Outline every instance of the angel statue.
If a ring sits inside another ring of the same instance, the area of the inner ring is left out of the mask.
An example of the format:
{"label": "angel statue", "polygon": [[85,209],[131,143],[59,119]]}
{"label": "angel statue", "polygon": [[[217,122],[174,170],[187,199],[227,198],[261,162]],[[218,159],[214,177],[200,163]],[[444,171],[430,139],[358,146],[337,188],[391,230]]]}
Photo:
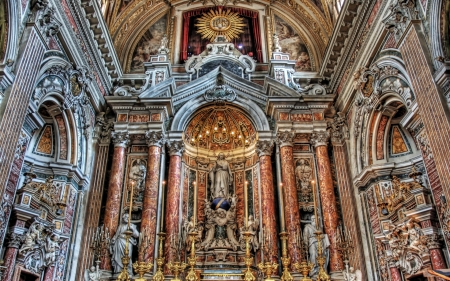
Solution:
{"label": "angel statue", "polygon": [[86,270],[85,275],[84,281],[99,281],[100,279],[99,265],[98,264],[95,266],[91,266],[89,270]]}
{"label": "angel statue", "polygon": [[344,280],[347,281],[362,281],[362,273],[359,269],[355,270],[353,267],[349,267],[349,269],[348,271],[346,270],[343,271]]}
{"label": "angel statue", "polygon": [[[248,223],[247,231],[251,233],[252,235],[250,240],[249,243],[252,247],[254,251],[258,250],[259,248],[258,233],[259,224],[259,220],[254,218],[253,214],[248,217],[248,220],[247,225]],[[245,240],[243,237],[243,233],[245,232],[245,226],[242,226],[240,230],[240,235],[239,239],[240,245],[242,250],[245,250],[246,247]]]}

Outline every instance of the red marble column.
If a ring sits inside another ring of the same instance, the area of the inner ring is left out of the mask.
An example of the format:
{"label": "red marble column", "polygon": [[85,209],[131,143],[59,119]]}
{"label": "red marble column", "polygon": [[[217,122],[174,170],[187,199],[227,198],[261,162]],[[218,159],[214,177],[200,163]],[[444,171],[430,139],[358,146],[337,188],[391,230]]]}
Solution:
{"label": "red marble column", "polygon": [[298,245],[296,238],[301,233],[300,222],[300,218],[296,184],[293,154],[293,139],[295,135],[293,131],[286,131],[277,133],[277,142],[280,147],[281,168],[282,174],[282,184],[284,206],[285,222],[286,227],[285,231],[289,233],[288,240],[288,252],[291,259],[291,264],[301,262],[301,245]]}
{"label": "red marble column", "polygon": [[[115,233],[119,223],[120,211],[122,194],[123,180],[125,168],[126,156],[126,148],[129,142],[129,136],[127,132],[115,133],[117,132],[112,132],[112,138],[114,145],[114,151],[107,196],[107,201],[105,209],[104,224],[109,231],[112,238]],[[101,268],[109,270],[111,269],[111,263],[109,255],[105,255],[102,259]]]}
{"label": "red marble column", "polygon": [[434,248],[436,249],[430,249],[430,255],[433,269],[445,269],[447,268],[444,257],[442,251],[442,249],[438,248]]}
{"label": "red marble column", "polygon": [[169,166],[168,187],[166,200],[165,221],[166,236],[165,249],[165,254],[166,262],[170,261],[174,262],[178,259],[176,250],[173,248],[177,246],[179,237],[179,228],[180,206],[181,184],[182,154],[184,150],[184,145],[182,141],[172,141],[169,145],[170,162]]}
{"label": "red marble column", "polygon": [[343,270],[343,263],[342,258],[336,247],[336,231],[339,224],[339,218],[337,209],[337,205],[332,178],[330,160],[328,154],[327,144],[329,137],[328,132],[324,131],[314,132],[311,137],[311,143],[315,146],[318,168],[318,172],[320,195],[325,232],[328,236],[330,243],[330,272],[337,272]]}
{"label": "red marble column", "polygon": [[55,266],[53,265],[49,267],[45,270],[45,274],[43,280],[44,281],[52,281],[53,279],[54,274],[55,270]]}
{"label": "red marble column", "polygon": [[261,208],[262,212],[262,227],[264,234],[264,247],[267,251],[268,255],[265,261],[269,260],[272,262],[278,262],[277,231],[275,213],[275,199],[273,181],[273,176],[271,160],[271,155],[273,148],[273,141],[259,141],[256,145],[256,150],[259,156],[260,164],[261,199],[262,204]]}
{"label": "red marble column", "polygon": [[160,169],[161,147],[164,143],[164,134],[161,132],[154,132],[148,131],[146,135],[148,147],[148,155],[147,170],[143,202],[141,232],[148,237],[149,245],[141,245],[145,249],[140,249],[139,260],[153,263],[154,255],[155,236],[157,231],[156,228],[156,221],[157,211]]}
{"label": "red marble column", "polygon": [[391,281],[402,281],[402,279],[399,269],[397,267],[393,266],[394,267],[390,267],[391,279]]}
{"label": "red marble column", "polygon": [[18,248],[14,248],[10,247],[6,250],[4,257],[5,267],[5,271],[4,271],[2,280],[7,281],[11,281],[14,273],[15,268],[15,264],[18,252]]}

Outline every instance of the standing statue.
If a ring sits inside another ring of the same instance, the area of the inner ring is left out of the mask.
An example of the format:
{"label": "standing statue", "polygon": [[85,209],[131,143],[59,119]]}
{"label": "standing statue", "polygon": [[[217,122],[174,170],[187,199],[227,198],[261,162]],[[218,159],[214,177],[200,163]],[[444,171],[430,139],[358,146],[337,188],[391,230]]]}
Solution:
{"label": "standing statue", "polygon": [[[129,217],[128,213],[125,213],[122,217],[122,223],[118,227],[114,236],[111,241],[110,250],[112,257],[112,264],[114,269],[114,273],[118,273],[122,271],[123,267],[122,258],[124,256],[126,244],[126,237],[125,233],[128,229],[128,225]],[[132,275],[132,263],[131,259],[132,253],[132,247],[137,244],[136,238],[140,236],[135,224],[130,223],[129,227],[132,233],[129,239],[128,244],[128,252],[130,259],[128,266],[128,272]]]}
{"label": "standing statue", "polygon": [[59,236],[55,234],[54,234],[50,236],[47,236],[46,243],[44,246],[45,252],[45,264],[48,266],[53,265],[56,259],[56,251],[60,249],[59,240]]}
{"label": "standing statue", "polygon": [[273,37],[273,52],[281,52],[282,50],[281,46],[280,45],[279,38],[277,34],[274,34]]}
{"label": "standing statue", "polygon": [[[310,222],[304,226],[303,235],[304,242],[309,251],[309,260],[314,266],[310,272],[310,276],[314,276],[318,273],[319,267],[317,260],[318,252],[318,242],[317,237],[315,233],[317,230],[315,217],[314,215],[310,217]],[[324,269],[327,270],[328,265],[329,261],[329,249],[330,243],[327,234],[322,234],[322,239],[321,244],[322,248],[322,252],[326,257],[326,261],[324,265]]]}
{"label": "standing statue", "polygon": [[254,215],[250,215],[248,218],[247,227],[246,229],[245,225],[240,228],[240,235],[239,240],[241,248],[244,252],[246,248],[246,244],[243,233],[247,231],[251,233],[251,237],[249,241],[249,243],[253,250],[256,251],[259,249],[258,232],[259,225],[259,221],[258,219],[254,219]]}
{"label": "standing statue", "polygon": [[158,49],[158,53],[161,54],[168,54],[169,52],[169,50],[167,46],[169,41],[167,37],[167,34],[164,34],[162,39],[161,40],[160,48]]}
{"label": "standing statue", "polygon": [[211,182],[211,186],[210,186],[212,197],[213,199],[220,198],[229,198],[229,187],[232,183],[232,175],[230,167],[228,161],[226,161],[223,153],[219,153],[218,157],[213,167],[209,173],[209,178]]}

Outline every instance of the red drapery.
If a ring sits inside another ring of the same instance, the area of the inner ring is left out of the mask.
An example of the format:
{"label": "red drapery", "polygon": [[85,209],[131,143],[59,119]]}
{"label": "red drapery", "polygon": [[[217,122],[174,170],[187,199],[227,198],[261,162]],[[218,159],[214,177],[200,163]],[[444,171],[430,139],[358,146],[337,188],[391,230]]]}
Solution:
{"label": "red drapery", "polygon": [[[235,8],[231,7],[225,9],[231,9],[232,12],[236,12],[244,16],[248,17],[252,19],[252,24],[254,31],[254,36],[256,52],[257,61],[262,63],[262,51],[261,36],[258,16],[258,12],[240,8]],[[180,60],[182,62],[186,61],[188,57],[187,53],[188,49],[188,45],[190,22],[190,18],[207,12],[213,8],[209,7],[210,8],[201,8],[196,10],[188,11],[183,13],[183,21],[184,19],[183,28],[183,35]]]}

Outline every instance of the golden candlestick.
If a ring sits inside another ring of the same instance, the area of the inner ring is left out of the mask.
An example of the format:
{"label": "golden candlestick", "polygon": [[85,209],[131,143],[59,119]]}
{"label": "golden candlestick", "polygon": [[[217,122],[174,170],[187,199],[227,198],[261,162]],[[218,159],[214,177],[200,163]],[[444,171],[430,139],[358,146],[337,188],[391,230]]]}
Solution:
{"label": "golden candlestick", "polygon": [[169,262],[167,265],[167,266],[171,272],[172,271],[174,275],[174,278],[170,280],[173,281],[181,281],[178,277],[179,273],[183,272],[185,269],[187,265],[186,263],[178,262],[173,262],[175,263]]}
{"label": "golden candlestick", "polygon": [[140,262],[136,261],[133,265],[133,269],[139,274],[139,278],[135,279],[135,281],[147,281],[145,280],[147,279],[143,278],[144,274],[150,272],[150,269],[151,271],[153,267],[153,263],[141,261]]}
{"label": "golden candlestick", "polygon": [[163,242],[165,238],[165,233],[161,232],[158,233],[159,243],[159,249],[157,261],[157,270],[155,274],[152,279],[152,281],[164,281],[165,278],[163,272],[164,259],[163,250]]}
{"label": "golden candlestick", "polygon": [[278,268],[278,264],[274,263],[272,263],[268,261],[269,262],[263,263],[262,262],[258,264],[258,268],[268,277],[263,280],[267,281],[273,281],[276,279],[272,279],[271,276],[276,273],[276,272]]}
{"label": "golden candlestick", "polygon": [[191,242],[191,248],[190,257],[188,257],[188,263],[190,267],[190,268],[187,275],[186,276],[186,280],[189,281],[198,281],[199,278],[197,276],[195,271],[196,259],[197,258],[195,254],[195,238],[197,237],[198,233],[194,231],[193,231],[189,233],[189,234]]}
{"label": "golden candlestick", "polygon": [[309,274],[312,269],[315,266],[310,262],[308,262],[304,260],[300,263],[294,263],[293,265],[297,271],[301,272],[303,276],[302,281],[311,281],[310,277],[309,279]]}
{"label": "golden candlestick", "polygon": [[243,233],[245,239],[246,245],[246,254],[244,259],[246,267],[247,267],[244,271],[244,281],[255,281],[256,279],[253,273],[250,268],[253,262],[253,259],[250,254],[250,246],[249,242],[252,236],[252,233],[247,231]]}
{"label": "golden candlestick", "polygon": [[129,252],[129,240],[132,234],[132,231],[128,228],[124,233],[126,237],[125,251],[124,254],[121,259],[122,259],[122,262],[123,266],[122,270],[119,274],[117,278],[117,281],[130,281],[130,275],[128,271],[128,265],[130,261]]}
{"label": "golden candlestick", "polygon": [[319,270],[318,275],[316,280],[319,281],[330,281],[330,277],[327,274],[324,268],[324,264],[326,263],[326,257],[323,255],[322,242],[323,235],[322,234],[320,231],[316,231],[315,233],[317,238],[318,246],[318,251],[317,262],[319,266]]}
{"label": "golden candlestick", "polygon": [[290,272],[289,273],[290,258],[287,254],[287,245],[288,233],[284,231],[280,233],[280,237],[282,244],[282,259],[281,257],[283,268],[283,272],[281,277],[281,281],[293,281],[293,278]]}

